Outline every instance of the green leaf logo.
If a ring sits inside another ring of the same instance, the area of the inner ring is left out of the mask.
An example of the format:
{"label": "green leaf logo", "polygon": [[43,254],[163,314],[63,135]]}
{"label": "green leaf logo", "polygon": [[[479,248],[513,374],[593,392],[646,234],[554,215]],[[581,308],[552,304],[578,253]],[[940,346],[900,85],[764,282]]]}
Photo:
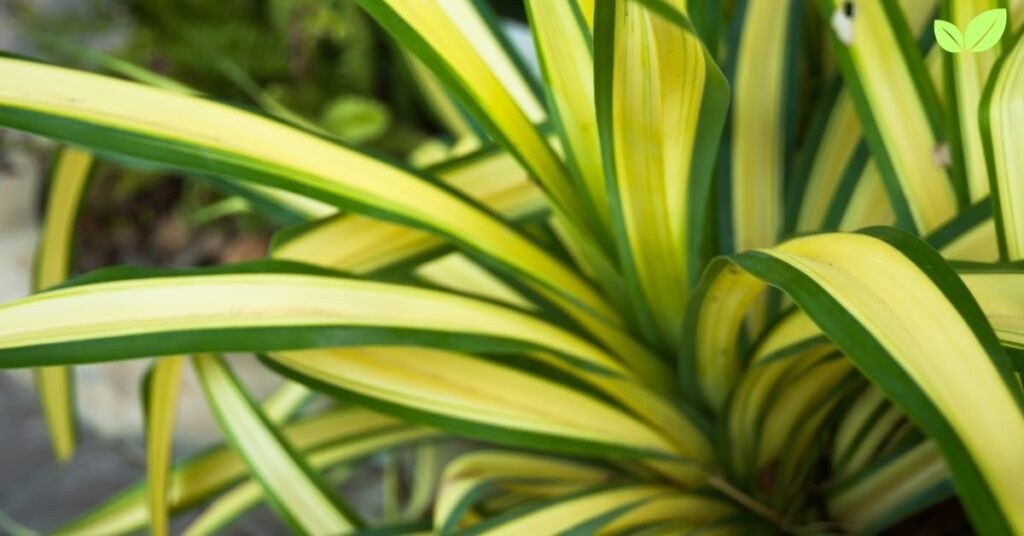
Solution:
{"label": "green leaf logo", "polygon": [[982,52],[995,46],[1002,36],[1005,30],[1007,19],[1007,9],[994,9],[982,13],[975,17],[968,25],[966,33],[966,43],[969,50],[973,52]]}
{"label": "green leaf logo", "polygon": [[968,25],[965,37],[956,26],[945,20],[936,20],[934,24],[934,32],[937,44],[944,50],[953,53],[959,53],[964,51],[981,52],[992,48],[998,43],[1005,30],[1007,18],[1006,9],[992,9],[984,12],[975,17]]}
{"label": "green leaf logo", "polygon": [[934,24],[934,31],[937,42],[942,49],[948,52],[955,53],[961,53],[964,49],[964,39],[962,34],[958,28],[950,22],[943,20],[936,20]]}

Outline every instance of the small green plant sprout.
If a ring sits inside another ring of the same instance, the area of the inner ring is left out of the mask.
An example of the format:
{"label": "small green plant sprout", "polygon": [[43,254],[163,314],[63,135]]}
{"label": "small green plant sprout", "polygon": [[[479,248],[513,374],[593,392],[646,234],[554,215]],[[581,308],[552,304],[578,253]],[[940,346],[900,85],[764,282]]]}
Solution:
{"label": "small green plant sprout", "polygon": [[1007,16],[1006,9],[992,9],[984,12],[975,17],[967,26],[966,36],[953,24],[945,20],[937,19],[934,24],[934,31],[937,43],[944,50],[951,53],[959,53],[964,51],[977,52],[982,52],[990,49],[996,45],[1002,37],[1006,27]]}

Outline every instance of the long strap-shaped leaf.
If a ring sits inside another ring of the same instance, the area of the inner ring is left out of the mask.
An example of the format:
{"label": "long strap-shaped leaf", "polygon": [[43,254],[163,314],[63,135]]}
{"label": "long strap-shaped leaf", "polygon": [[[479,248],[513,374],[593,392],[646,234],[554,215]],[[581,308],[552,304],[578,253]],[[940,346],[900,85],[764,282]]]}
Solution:
{"label": "long strap-shaped leaf", "polygon": [[[115,281],[60,290],[27,299],[20,303],[35,314],[13,304],[4,310],[24,323],[6,323],[9,347],[0,350],[0,361],[9,366],[55,362],[69,362],[205,351],[266,351],[373,344],[412,344],[451,349],[501,353],[544,350],[558,366],[652,415],[652,420],[672,434],[684,434],[688,439],[678,441],[702,460],[705,446],[693,426],[663,398],[642,385],[663,386],[665,375],[651,377],[639,384],[630,369],[593,344],[558,327],[521,312],[477,300],[405,286],[350,280],[308,273],[309,268],[272,264],[271,273],[210,273],[203,275]],[[61,311],[82,310],[82,315],[59,315],[64,321],[44,328],[37,314],[53,318]],[[153,309],[152,303],[165,303],[163,308]]]}
{"label": "long strap-shaped leaf", "polygon": [[1012,48],[998,62],[993,69],[982,98],[980,111],[981,133],[986,154],[987,170],[991,183],[993,215],[999,240],[1000,253],[1003,260],[1024,260],[1024,195],[1022,170],[1024,166],[1019,146],[1024,137],[1022,128],[1021,93],[1024,88],[1024,40],[1018,36]]}
{"label": "long strap-shaped leaf", "polygon": [[[955,110],[958,136],[952,137],[954,154],[962,160],[971,201],[976,202],[988,196],[990,188],[978,117],[982,94],[993,66],[1002,53],[998,38],[1007,24],[1006,11],[1002,11],[1002,18],[997,10],[1006,3],[999,0],[943,0],[942,17],[958,28],[967,30],[963,53],[945,55],[946,83],[954,98],[949,99]],[[988,44],[982,42],[986,37],[989,44],[995,37],[995,45],[984,50],[977,48]]]}
{"label": "long strap-shaped leaf", "polygon": [[158,359],[145,378],[144,386],[146,451],[147,459],[147,490],[151,533],[155,536],[164,536],[169,534],[168,523],[168,499],[169,475],[172,462],[174,422],[177,410],[181,376],[185,361],[184,355]]}
{"label": "long strap-shaped leaf", "polygon": [[[928,243],[939,250],[945,259],[952,261],[972,261],[986,263],[994,262],[998,256],[994,243],[995,231],[987,202],[982,202],[963,213],[928,237]],[[771,360],[792,355],[798,352],[827,341],[818,327],[800,310],[795,309],[765,332],[754,351],[751,362],[756,364],[760,360]],[[971,287],[972,273],[994,275],[998,273],[1016,271],[1004,265],[983,269],[973,264],[969,268],[961,267],[958,271]],[[991,323],[1002,317],[997,306],[987,306],[989,297],[999,296],[997,291],[981,294],[973,289]],[[997,324],[996,331],[1004,345],[1012,343],[1000,331]],[[865,227],[860,225],[853,229]]]}
{"label": "long strap-shaped leaf", "polygon": [[782,230],[785,180],[791,164],[785,160],[793,151],[796,56],[804,7],[801,2],[792,0],[745,0],[735,15],[737,41],[733,43],[727,70],[732,87],[733,99],[722,169],[730,208],[725,226],[728,231],[723,246],[727,251],[741,251],[775,244]]}
{"label": "long strap-shaped leaf", "polygon": [[710,523],[730,513],[730,508],[724,503],[696,495],[686,495],[662,486],[644,484],[601,486],[572,495],[526,505],[492,517],[457,534],[467,536],[480,534],[509,535],[549,533],[572,534],[617,533],[660,522],[680,521],[695,529]]}
{"label": "long strap-shaped leaf", "polygon": [[[313,416],[283,426],[282,431],[289,442],[298,450],[312,454],[346,449],[353,458],[367,455],[392,437],[412,438],[416,440],[441,437],[443,432],[417,426],[407,425],[395,419],[360,408],[347,408]],[[172,512],[177,513],[195,506],[247,477],[248,473],[245,464],[233,449],[227,446],[218,446],[196,454],[176,464],[170,476],[168,494],[169,506]],[[148,521],[147,502],[144,482],[140,482],[117,495],[82,517],[58,529],[54,534],[73,535],[107,534],[112,535],[134,533],[145,527]],[[281,398],[273,395],[261,406],[269,418],[281,405],[273,402]]]}
{"label": "long strap-shaped leaf", "polygon": [[359,528],[362,522],[344,505],[336,494],[266,419],[220,357],[211,355],[195,356],[192,361],[209,403],[225,435],[247,464],[254,477],[261,483],[269,501],[282,519],[295,533],[317,535],[337,535]]}
{"label": "long strap-shaped leaf", "polygon": [[[956,186],[947,169],[946,149],[942,145],[940,107],[906,17],[897,2],[858,2],[848,15],[841,0],[817,0],[826,20],[851,19],[841,24],[853,27],[852,35],[842,35],[834,29],[833,43],[845,81],[858,113],[871,154],[884,179],[900,225],[916,229],[923,233],[932,231],[955,214],[959,203]],[[906,10],[916,20],[921,12],[927,15],[938,3],[934,0],[913,0]]]}
{"label": "long strap-shaped leaf", "polygon": [[[1024,349],[1024,302],[1020,301],[1024,293],[1024,267],[1019,262],[1007,265],[971,266],[959,269],[961,276],[987,316],[1002,344],[1009,348]],[[1022,365],[1018,364],[1018,371]]]}
{"label": "long strap-shaped leaf", "polygon": [[[395,448],[429,440],[437,440],[441,432],[421,427],[398,427],[383,433],[367,436],[359,436],[351,440],[310,451],[308,455],[309,464],[314,470],[321,471],[347,463],[354,463],[370,454],[378,454]],[[221,534],[225,527],[264,500],[266,494],[258,481],[248,480],[226,491],[189,525],[183,535],[188,536],[200,536]]]}
{"label": "long strap-shaped leaf", "polygon": [[[697,428],[665,400],[636,382],[630,371],[598,347],[558,327],[512,309],[436,291],[310,274],[308,268],[276,266],[270,273],[228,273],[115,281],[58,290],[23,300],[20,314],[14,304],[5,311],[25,322],[21,324],[7,323],[6,366],[35,363],[40,359],[57,360],[107,359],[202,351],[265,351],[372,344],[411,344],[502,353],[543,349],[554,354],[557,365],[615,395],[616,399],[650,416],[649,420],[676,441],[673,447],[694,460],[706,460],[707,447]],[[50,317],[81,308],[83,315],[60,315],[69,322],[42,328],[39,315]],[[660,385],[665,378],[648,378],[649,385]],[[164,308],[152,309],[152,303],[164,303]],[[687,470],[691,477],[700,471]]]}
{"label": "long strap-shaped leaf", "polygon": [[795,166],[800,183],[793,189],[794,195],[801,195],[800,201],[789,204],[790,220],[787,231],[805,232],[836,228],[835,217],[829,217],[837,198],[843,200],[851,195],[849,184],[859,178],[868,158],[867,151],[863,144],[860,125],[852,100],[848,92],[841,88],[832,89],[832,94],[822,99],[824,106],[816,112],[809,131],[804,141],[801,158]]}
{"label": "long strap-shaped leaf", "polygon": [[549,497],[577,492],[587,487],[609,482],[616,474],[613,470],[570,460],[511,451],[482,450],[461,455],[446,466],[433,515],[435,529],[442,535],[455,533],[469,512],[483,500],[502,493],[529,493],[538,497]]}
{"label": "long strap-shaped leaf", "polygon": [[951,491],[948,479],[948,473],[940,452],[932,442],[926,441],[918,445],[868,468],[842,484],[829,498],[828,506],[831,514],[849,530],[858,533],[875,534],[916,511],[949,495]]}
{"label": "long strap-shaped leaf", "polygon": [[645,336],[668,348],[677,344],[687,293],[697,277],[700,246],[704,234],[711,173],[728,103],[728,90],[725,79],[683,15],[681,21],[669,20],[641,3],[598,0],[596,4],[595,27],[595,74],[597,115],[618,252],[633,299],[636,320]]}
{"label": "long strap-shaped leaf", "polygon": [[[514,69],[509,55],[498,46],[501,36],[486,24],[476,0],[448,0],[441,2],[414,0],[360,0],[360,4],[406,48],[423,62],[476,118],[490,135],[514,154],[549,193],[554,209],[574,231],[578,240],[599,229],[592,221],[574,190],[574,182],[563,163],[535,124],[547,118],[539,101],[529,99],[529,80]],[[581,246],[592,250],[601,244],[578,242]]]}
{"label": "long strap-shaped leaf", "polygon": [[54,290],[0,306],[0,367],[33,366],[205,351],[274,351],[378,343],[420,344],[445,348],[507,352],[525,350],[549,350],[585,369],[630,376],[629,369],[595,345],[552,324],[511,309],[447,293],[400,285],[341,278],[338,273],[290,263],[262,262],[237,267],[178,272],[117,269],[79,280],[85,284]]}
{"label": "long strap-shaped leaf", "polygon": [[[740,373],[742,366],[742,351],[737,342],[736,324],[760,291],[760,287],[749,278],[731,269],[726,261],[719,261],[709,269],[713,276],[707,277],[701,286],[687,317],[689,333],[699,333],[697,337],[689,339],[682,349],[680,375],[685,392],[701,393],[714,405],[725,397]],[[951,260],[969,260],[983,262],[995,260],[993,238],[995,233],[991,218],[985,219],[987,204],[983,202],[937,230],[929,239],[929,243],[941,249],[944,257]],[[796,310],[783,321],[778,322],[766,332],[754,354],[770,359],[820,344],[822,337],[820,329],[808,320],[801,311]],[[842,229],[859,229],[872,222],[875,211],[851,206],[848,214],[853,220],[843,224]],[[877,194],[865,194],[864,204],[880,205]],[[872,187],[872,180],[861,180],[857,189]],[[996,328],[1004,344],[1009,344],[1008,338]]]}
{"label": "long strap-shaped leaf", "polygon": [[197,172],[272,185],[322,200],[424,228],[450,239],[476,253],[569,297],[574,303],[607,317],[616,317],[590,285],[555,258],[476,205],[398,165],[391,164],[268,119],[217,103],[96,75],[10,58],[0,58],[0,124],[79,143],[105,152]]}
{"label": "long strap-shaped leaf", "polygon": [[591,23],[587,21],[579,3],[574,0],[555,2],[540,0],[530,0],[527,5],[538,54],[547,84],[546,89],[553,122],[566,153],[566,160],[571,170],[576,174],[603,226],[610,229],[611,220],[609,202],[597,129],[594,100],[593,40],[591,33]]}
{"label": "long strap-shaped leaf", "polygon": [[[444,239],[421,230],[357,214],[347,214],[322,221],[295,231],[286,231],[275,239],[272,250],[275,258],[309,263],[360,274],[372,273],[442,248]],[[547,207],[545,195],[529,179],[526,172],[510,154],[492,148],[483,150],[429,168],[427,172],[506,219],[516,221],[543,213]]]}
{"label": "long strap-shaped leaf", "polygon": [[[752,276],[783,289],[864,374],[890,396],[939,446],[953,475],[960,497],[973,521],[981,531],[996,534],[1024,531],[1024,489],[1018,484],[1024,476],[1019,450],[1024,441],[1024,401],[1009,361],[984,315],[965,285],[935,251],[914,236],[892,229],[877,228],[864,234],[826,234],[792,240],[776,248],[735,255],[731,260]],[[738,331],[741,318],[725,329]]]}
{"label": "long strap-shaped leaf", "polygon": [[[52,172],[45,220],[33,270],[33,289],[38,291],[63,283],[71,274],[75,226],[81,205],[87,192],[87,186],[94,159],[90,153],[74,148],[64,148],[59,153]],[[71,369],[64,367],[41,367],[34,370],[35,379],[55,456],[61,462],[67,461],[74,453],[76,440],[73,385]]]}
{"label": "long strap-shaped leaf", "polygon": [[[665,415],[659,423],[639,418],[590,392],[541,376],[455,352],[396,346],[382,346],[270,354],[269,363],[285,374],[354,401],[409,420],[443,428],[452,432],[513,445],[595,455],[610,452],[628,456],[685,457],[690,464],[708,460],[709,451],[706,441],[692,425],[678,416]],[[670,472],[691,483],[699,480],[702,473],[697,466],[672,468]],[[660,430],[659,424],[673,420],[677,437]],[[656,400],[649,398],[643,402],[648,406],[656,406]],[[642,400],[641,393],[634,393],[635,398]],[[627,401],[615,400],[629,408]]]}

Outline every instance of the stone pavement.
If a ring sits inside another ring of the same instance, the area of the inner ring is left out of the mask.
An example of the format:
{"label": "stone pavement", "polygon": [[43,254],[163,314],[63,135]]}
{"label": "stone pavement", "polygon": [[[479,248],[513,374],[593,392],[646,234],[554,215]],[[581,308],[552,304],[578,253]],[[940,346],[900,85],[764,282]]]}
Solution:
{"label": "stone pavement", "polygon": [[[0,374],[0,512],[28,528],[43,532],[51,530],[87,511],[121,489],[139,480],[144,472],[144,455],[138,440],[124,439],[105,439],[83,430],[78,452],[67,466],[61,467],[52,459],[46,431],[34,393],[6,374]],[[286,530],[265,506],[261,506],[224,532],[229,535],[252,536],[287,534]],[[175,517],[172,533],[179,534],[194,514]],[[0,536],[11,534],[0,524]]]}

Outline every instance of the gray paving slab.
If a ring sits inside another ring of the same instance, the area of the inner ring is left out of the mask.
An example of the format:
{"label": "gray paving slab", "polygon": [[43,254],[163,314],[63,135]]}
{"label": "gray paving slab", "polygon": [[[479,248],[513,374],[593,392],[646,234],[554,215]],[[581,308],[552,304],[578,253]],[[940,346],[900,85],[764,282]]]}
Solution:
{"label": "gray paving slab", "polygon": [[[124,488],[139,480],[144,475],[144,457],[136,441],[103,439],[85,430],[74,458],[66,466],[60,466],[52,458],[44,424],[34,394],[5,374],[0,373],[0,511],[23,526],[45,533],[86,512]],[[223,534],[243,536],[268,536],[288,532],[265,506],[261,506],[227,529]],[[197,512],[175,517],[172,523],[172,532],[180,534]],[[0,526],[0,536],[8,533]]]}

